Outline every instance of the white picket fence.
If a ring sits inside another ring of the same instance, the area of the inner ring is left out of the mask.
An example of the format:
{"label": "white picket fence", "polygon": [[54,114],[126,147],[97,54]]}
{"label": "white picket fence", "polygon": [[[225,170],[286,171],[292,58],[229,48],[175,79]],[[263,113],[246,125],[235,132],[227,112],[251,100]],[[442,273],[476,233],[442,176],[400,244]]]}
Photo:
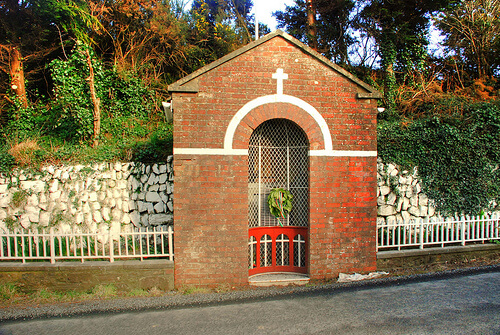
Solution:
{"label": "white picket fence", "polygon": [[443,247],[451,245],[464,245],[468,243],[479,242],[486,242],[496,240],[500,240],[500,217],[498,214],[491,216],[465,216],[450,218],[422,219],[412,220],[408,222],[397,222],[393,224],[379,224],[377,227],[377,251],[384,250],[399,250],[407,248]]}
{"label": "white picket fence", "polygon": [[53,228],[46,230],[34,231],[30,230],[0,231],[0,261],[28,261],[45,260],[54,263],[58,260],[78,260],[82,262],[86,260],[108,260],[112,262],[116,259],[124,259],[167,258],[173,261],[173,228],[169,226],[165,228],[150,228],[136,229],[126,232],[114,233],[110,231],[106,233],[92,232],[84,232],[79,230],[59,231]]}

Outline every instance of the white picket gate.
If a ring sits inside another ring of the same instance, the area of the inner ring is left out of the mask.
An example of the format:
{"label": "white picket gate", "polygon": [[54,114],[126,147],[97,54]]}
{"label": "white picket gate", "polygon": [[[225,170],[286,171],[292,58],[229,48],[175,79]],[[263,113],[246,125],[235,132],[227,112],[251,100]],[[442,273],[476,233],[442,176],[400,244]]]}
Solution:
{"label": "white picket gate", "polygon": [[49,260],[54,263],[58,260],[78,260],[82,262],[86,260],[108,260],[112,262],[116,259],[124,259],[167,258],[173,261],[173,228],[169,226],[164,228],[143,228],[117,233],[110,231],[105,233],[95,232],[86,232],[74,229],[67,231],[59,231],[53,228],[46,230],[34,231],[30,230],[0,231],[0,261],[28,261]]}
{"label": "white picket gate", "polygon": [[402,221],[391,224],[386,223],[377,225],[377,251],[384,250],[400,250],[403,248],[418,248],[422,249],[429,246],[436,247],[444,247],[450,245],[463,245],[474,242],[484,242],[500,240],[500,216],[497,214],[492,216],[465,216],[449,218],[423,219],[418,219],[405,222]]}

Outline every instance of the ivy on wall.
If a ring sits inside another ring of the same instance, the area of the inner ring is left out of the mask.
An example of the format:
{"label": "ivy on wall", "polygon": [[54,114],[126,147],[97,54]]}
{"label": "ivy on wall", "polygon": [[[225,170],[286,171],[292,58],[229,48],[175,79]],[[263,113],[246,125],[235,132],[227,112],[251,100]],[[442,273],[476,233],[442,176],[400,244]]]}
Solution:
{"label": "ivy on wall", "polygon": [[395,163],[407,169],[418,167],[418,172],[422,180],[424,191],[435,203],[437,209],[444,214],[479,214],[483,211],[498,209],[500,200],[500,102],[485,102],[466,105],[454,115],[439,115],[413,120],[404,119],[390,120],[380,120],[378,130],[378,153],[385,163]]}

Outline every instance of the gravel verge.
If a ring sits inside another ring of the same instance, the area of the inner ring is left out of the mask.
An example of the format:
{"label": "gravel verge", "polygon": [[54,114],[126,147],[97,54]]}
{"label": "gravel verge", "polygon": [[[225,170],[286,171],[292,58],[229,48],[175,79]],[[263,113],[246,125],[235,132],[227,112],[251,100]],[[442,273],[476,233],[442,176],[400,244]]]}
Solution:
{"label": "gravel verge", "polygon": [[12,307],[0,309],[0,322],[28,320],[28,319],[75,317],[91,314],[137,312],[147,310],[162,310],[166,309],[199,307],[220,304],[227,304],[289,298],[290,296],[318,294],[333,294],[346,291],[394,285],[401,285],[415,282],[446,279],[453,277],[500,271],[500,264],[479,267],[473,267],[428,273],[402,276],[391,276],[383,278],[347,283],[319,283],[306,286],[296,286],[242,289],[221,293],[198,293],[184,294],[177,292],[170,292],[157,297],[121,298],[106,300],[96,300],[73,303],[66,303],[35,306]]}

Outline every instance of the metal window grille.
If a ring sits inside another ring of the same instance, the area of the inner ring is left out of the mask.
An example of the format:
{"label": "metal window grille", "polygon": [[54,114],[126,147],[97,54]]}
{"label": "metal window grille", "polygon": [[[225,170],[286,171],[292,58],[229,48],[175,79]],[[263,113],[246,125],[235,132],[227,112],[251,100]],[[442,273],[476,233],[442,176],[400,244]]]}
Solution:
{"label": "metal window grille", "polygon": [[309,145],[307,137],[301,128],[291,121],[284,119],[272,119],[261,124],[253,133],[250,139],[249,148],[249,227],[278,226],[280,222],[270,213],[267,201],[268,193],[274,188],[283,188],[289,190],[294,197],[292,210],[285,218],[280,220],[283,225],[308,227],[309,213]]}

